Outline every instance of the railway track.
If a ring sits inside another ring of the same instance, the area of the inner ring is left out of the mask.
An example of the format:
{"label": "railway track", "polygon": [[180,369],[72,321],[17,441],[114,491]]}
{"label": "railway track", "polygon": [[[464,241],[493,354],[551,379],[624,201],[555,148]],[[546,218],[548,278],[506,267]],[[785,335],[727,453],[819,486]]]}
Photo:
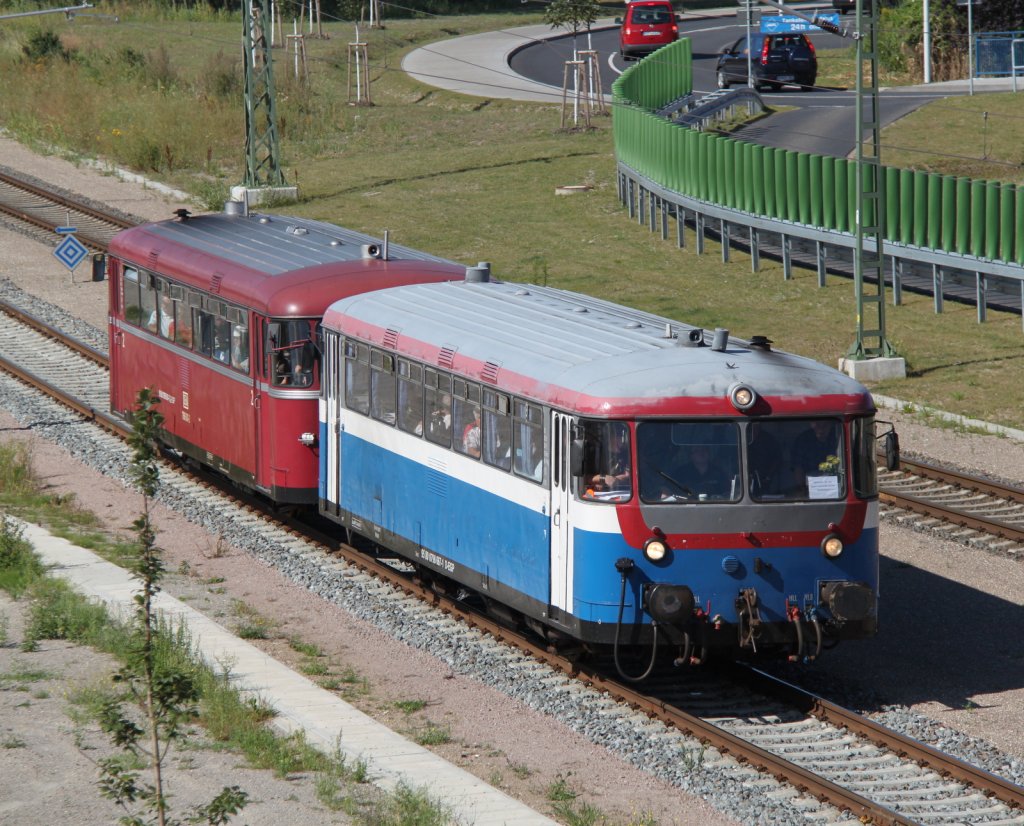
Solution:
{"label": "railway track", "polygon": [[[883,505],[891,505],[914,516],[909,518],[916,527],[934,529],[947,534],[961,542],[1005,553],[1018,559],[1024,559],[1024,491],[1012,486],[918,460],[902,459],[899,470],[891,472],[880,471],[880,499]],[[890,515],[901,521],[908,521],[908,517]]]}
{"label": "railway track", "polygon": [[[690,749],[691,759],[699,763],[708,752],[734,759],[757,777],[771,776],[824,808],[821,816],[835,823],[834,809],[849,812],[849,822],[892,823],[948,823],[952,813],[962,822],[1024,824],[1024,791],[1010,782],[934,750],[819,698],[754,671],[728,678],[689,670],[685,682],[676,668],[656,675],[639,690],[612,677],[615,670],[602,663],[587,665],[537,645],[411,576],[408,566],[371,558],[297,523],[282,523],[253,505],[181,473],[168,471],[162,474],[174,497],[200,501],[246,523],[264,541],[315,557],[323,568],[336,567],[339,554],[358,571],[399,588],[397,599],[432,605],[460,621],[459,628],[483,630],[495,644],[513,645],[531,658],[589,685],[617,701],[616,713],[635,714],[697,739],[709,751]],[[0,332],[0,364],[108,430],[124,432],[124,424],[105,413],[107,380],[103,354],[80,342],[69,352],[63,334],[24,312],[21,320],[12,319]]]}
{"label": "railway track", "polygon": [[[695,738],[704,746],[664,741],[696,765],[709,760],[738,760],[738,775],[751,787],[782,782],[789,791],[771,793],[799,795],[810,817],[828,822],[915,823],[979,823],[1024,824],[1024,788],[876,725],[869,720],[758,672],[745,671],[741,678],[689,671],[683,682],[677,669],[658,673],[641,690],[613,679],[606,663],[584,664],[536,645],[410,576],[409,566],[374,559],[309,530],[308,526],[279,523],[250,503],[230,498],[189,476],[169,470],[161,476],[174,497],[199,502],[259,534],[260,540],[311,559],[311,563],[339,578],[371,577],[389,582],[397,589],[390,599],[418,614],[425,603],[439,608],[450,617],[429,622],[433,625],[455,624],[459,629],[483,631],[494,646],[510,645],[527,655],[519,666],[524,677],[551,680],[549,667],[573,678],[567,685],[587,684],[615,702],[606,712],[636,726],[663,726]],[[108,430],[124,431],[124,425],[107,414],[107,382],[104,353],[78,341],[70,353],[65,335],[25,313],[0,329],[0,364]],[[957,495],[949,478],[928,479],[931,470],[922,464],[914,477],[903,471],[883,477],[883,500],[892,504],[934,498],[946,508]],[[1000,541],[1007,541],[1006,526],[1014,524],[1013,491],[989,490],[979,494],[982,480],[963,480],[958,484],[971,486],[960,502],[980,520],[986,509],[994,513]],[[982,494],[1004,503],[998,508],[978,505]],[[338,554],[346,558],[348,572],[338,573]],[[115,437],[98,434],[97,439],[117,442]]]}
{"label": "railway track", "polygon": [[28,179],[0,166],[0,214],[12,225],[44,243],[55,243],[59,236],[54,233],[57,227],[72,226],[76,228],[76,238],[95,252],[105,252],[110,239],[119,231],[138,223],[120,215],[115,214],[98,206],[85,203],[77,198],[56,192],[42,183]]}

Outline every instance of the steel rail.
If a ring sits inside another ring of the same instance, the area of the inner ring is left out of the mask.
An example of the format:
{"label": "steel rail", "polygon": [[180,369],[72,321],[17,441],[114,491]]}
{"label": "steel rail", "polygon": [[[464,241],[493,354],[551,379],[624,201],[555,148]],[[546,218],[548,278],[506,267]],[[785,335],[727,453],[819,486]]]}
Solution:
{"label": "steel rail", "polygon": [[65,333],[55,328],[47,322],[28,312],[0,298],[0,311],[16,319],[32,329],[57,341],[102,367],[109,367],[108,355],[89,344]]}
{"label": "steel rail", "polygon": [[911,460],[900,456],[900,469],[906,469],[918,476],[956,485],[961,488],[1002,498],[1024,504],[1024,490],[994,481],[983,479],[958,471],[943,467],[920,460]]}
{"label": "steel rail", "polygon": [[917,822],[820,776],[811,771],[750,743],[711,723],[658,699],[644,694],[593,671],[584,672],[587,680],[617,699],[650,714],[665,723],[710,745],[761,772],[767,772],[780,781],[842,810],[849,811],[864,822],[889,826],[909,826]]}
{"label": "steel rail", "polygon": [[881,492],[880,500],[905,510],[940,519],[954,525],[999,537],[1018,543],[1024,543],[1024,528],[1009,524],[1000,520],[967,513],[961,509],[946,506],[929,499],[901,493]]}
{"label": "steel rail", "polygon": [[967,784],[1015,809],[1024,809],[1024,788],[1006,779],[940,751],[911,737],[897,734],[867,717],[856,713],[807,690],[746,664],[735,664],[733,669],[758,690],[787,702],[804,712],[829,724],[844,728],[901,757],[929,767],[941,775]]}
{"label": "steel rail", "polygon": [[[272,513],[269,504],[253,500],[217,484],[233,500],[254,509],[308,541],[319,544],[325,552],[344,558],[348,563],[472,626],[573,678],[580,679],[615,698],[703,742],[826,803],[850,812],[866,822],[907,826],[916,822],[790,761],[757,746],[658,697],[648,695],[510,629],[440,591],[436,585],[396,569],[381,560],[319,532],[294,517],[284,519]],[[805,692],[797,702],[819,710],[828,708],[832,722],[859,730],[870,730],[870,738],[898,754],[938,766],[937,771],[951,773],[1013,805],[1013,788],[1002,788],[986,773],[967,766],[899,735],[860,721],[856,715],[817,698],[812,703]],[[118,418],[79,402],[50,383],[0,357],[0,367],[55,398],[88,419],[121,436],[129,435],[131,429]],[[202,474],[204,483],[211,482]]]}
{"label": "steel rail", "polygon": [[[53,191],[15,175],[0,170],[0,183],[22,191],[49,203],[54,207],[59,207],[111,226],[116,230],[128,228],[137,225],[134,221],[119,216]],[[0,211],[12,216],[30,225],[52,233],[59,224],[34,212],[29,212],[19,207],[5,203],[0,198]],[[107,248],[107,239],[96,234],[87,227],[78,232],[79,240],[101,252],[105,252]]]}

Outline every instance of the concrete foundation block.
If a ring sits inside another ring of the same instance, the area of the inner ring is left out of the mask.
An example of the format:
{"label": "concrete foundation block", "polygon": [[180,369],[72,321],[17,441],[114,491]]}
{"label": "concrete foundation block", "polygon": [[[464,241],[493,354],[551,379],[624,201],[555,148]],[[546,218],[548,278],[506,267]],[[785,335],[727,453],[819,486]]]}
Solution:
{"label": "concrete foundation block", "polygon": [[856,360],[843,357],[839,359],[838,369],[858,381],[880,381],[890,379],[906,377],[906,368],[905,359],[900,357],[882,357]]}

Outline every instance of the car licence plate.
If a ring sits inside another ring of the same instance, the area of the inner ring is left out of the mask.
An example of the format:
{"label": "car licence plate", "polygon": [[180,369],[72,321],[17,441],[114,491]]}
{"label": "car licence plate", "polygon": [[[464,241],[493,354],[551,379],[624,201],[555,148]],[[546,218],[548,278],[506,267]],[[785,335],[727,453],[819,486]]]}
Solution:
{"label": "car licence plate", "polygon": [[793,81],[796,77],[793,75],[787,74],[777,75],[776,80],[779,81]]}
{"label": "car licence plate", "polygon": [[656,31],[647,31],[643,33],[643,37],[659,36],[660,32]]}

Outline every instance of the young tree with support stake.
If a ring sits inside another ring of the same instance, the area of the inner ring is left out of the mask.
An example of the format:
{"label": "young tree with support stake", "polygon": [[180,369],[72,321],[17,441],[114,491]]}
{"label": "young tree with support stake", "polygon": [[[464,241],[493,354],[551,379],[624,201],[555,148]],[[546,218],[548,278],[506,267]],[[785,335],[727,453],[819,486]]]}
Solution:
{"label": "young tree with support stake", "polygon": [[[116,747],[147,762],[152,773],[152,784],[141,783],[138,772],[127,769],[121,755],[101,760],[100,792],[129,813],[119,821],[127,826],[179,826],[183,821],[171,817],[162,774],[171,744],[187,739],[186,727],[195,715],[200,693],[193,674],[158,655],[159,622],[153,604],[165,571],[150,515],[150,503],[159,486],[158,450],[156,439],[164,417],[156,410],[159,400],[148,387],[140,390],[132,419],[133,433],[128,441],[133,451],[131,475],[143,496],[142,514],[133,524],[137,537],[137,552],[129,567],[142,588],[134,596],[136,607],[133,623],[134,637],[126,665],[115,674],[114,681],[124,687],[143,713],[140,726],[118,699],[106,701],[100,715],[100,725]],[[184,823],[225,824],[246,805],[248,794],[236,786],[224,788],[208,805],[194,807]]]}
{"label": "young tree with support stake", "polygon": [[[580,77],[577,39],[580,31],[584,29],[588,32],[600,13],[601,7],[595,0],[552,0],[545,9],[545,22],[553,28],[565,28],[572,31],[573,39],[573,89],[574,123],[578,123],[578,109]],[[565,94],[568,90],[563,87],[563,108]],[[569,85],[567,76],[564,81],[564,86]]]}

